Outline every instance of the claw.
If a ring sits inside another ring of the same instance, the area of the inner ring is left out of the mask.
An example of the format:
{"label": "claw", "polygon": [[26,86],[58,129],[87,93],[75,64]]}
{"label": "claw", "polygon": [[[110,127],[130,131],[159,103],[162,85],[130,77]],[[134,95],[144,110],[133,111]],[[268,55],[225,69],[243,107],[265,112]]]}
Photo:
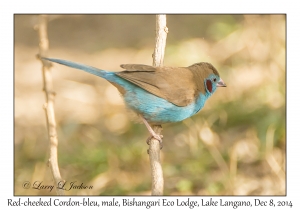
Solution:
{"label": "claw", "polygon": [[155,139],[158,140],[161,144],[162,142],[163,135],[154,134],[156,135],[152,136],[149,136],[146,141],[147,144],[150,145],[150,142],[153,137]]}
{"label": "claw", "polygon": [[150,142],[153,137],[154,139],[159,141],[160,145],[160,149],[164,148],[163,147],[162,141],[163,135],[154,134],[156,135],[152,136],[149,136],[146,141],[147,144],[150,145]]}

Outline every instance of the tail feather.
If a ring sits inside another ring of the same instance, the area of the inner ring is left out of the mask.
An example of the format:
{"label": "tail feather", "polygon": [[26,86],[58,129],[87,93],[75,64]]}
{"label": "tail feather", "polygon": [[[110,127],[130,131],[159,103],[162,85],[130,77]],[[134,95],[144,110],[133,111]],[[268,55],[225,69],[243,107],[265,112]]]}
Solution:
{"label": "tail feather", "polygon": [[77,69],[83,70],[84,71],[93,74],[97,76],[104,77],[105,79],[105,76],[108,72],[97,68],[82,64],[70,61],[60,59],[52,58],[48,58],[42,57],[42,59],[57,63],[70,67]]}

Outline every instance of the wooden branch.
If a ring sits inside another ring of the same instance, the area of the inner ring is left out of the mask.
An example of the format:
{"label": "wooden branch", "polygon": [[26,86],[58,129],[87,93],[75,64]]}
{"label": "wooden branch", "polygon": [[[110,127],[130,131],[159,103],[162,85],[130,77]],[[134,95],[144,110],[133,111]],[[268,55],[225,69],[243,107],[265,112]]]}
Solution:
{"label": "wooden branch", "polygon": [[166,25],[166,15],[156,15],[156,36],[155,47],[153,55],[153,66],[163,66],[164,56],[165,51],[166,41],[168,30],[167,26]]}
{"label": "wooden branch", "polygon": [[[152,195],[163,195],[164,181],[162,168],[160,160],[160,146],[159,141],[156,140],[152,138],[150,142],[149,149],[149,155],[151,168],[152,184]],[[156,15],[156,38],[155,47],[153,55],[153,66],[162,66],[163,64],[164,54],[165,48],[168,29],[166,25],[166,15]],[[155,125],[157,126],[153,126],[153,131],[154,129],[155,133],[160,134],[163,128],[159,125]]]}
{"label": "wooden branch", "polygon": [[[54,100],[55,94],[53,89],[53,85],[51,71],[51,67],[50,63],[44,60],[41,60],[43,65],[42,69],[43,79],[43,85],[44,85],[43,89],[45,92],[46,98],[46,102],[44,105],[46,116],[48,132],[49,140],[49,155],[48,166],[50,167],[52,174],[54,183],[56,187],[56,191],[57,195],[64,195],[64,191],[57,186],[62,186],[63,181],[61,177],[58,165],[57,158],[57,151],[58,141],[56,127],[56,123],[54,111]],[[37,27],[39,36],[39,53],[38,57],[47,57],[47,53],[49,46],[48,38],[47,33],[47,15],[39,15],[39,23]]]}

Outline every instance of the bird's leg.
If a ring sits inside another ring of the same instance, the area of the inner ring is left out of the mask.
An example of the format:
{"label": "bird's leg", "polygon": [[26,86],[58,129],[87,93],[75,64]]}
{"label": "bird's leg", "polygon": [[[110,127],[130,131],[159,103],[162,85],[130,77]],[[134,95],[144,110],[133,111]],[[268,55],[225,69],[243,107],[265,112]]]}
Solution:
{"label": "bird's leg", "polygon": [[147,140],[148,141],[146,141],[149,146],[150,142],[150,140],[151,140],[153,136],[154,138],[154,139],[158,140],[160,144],[161,150],[162,148],[162,141],[163,135],[156,134],[152,128],[146,120],[141,114],[140,117],[141,117],[143,122],[146,126],[151,135]]}

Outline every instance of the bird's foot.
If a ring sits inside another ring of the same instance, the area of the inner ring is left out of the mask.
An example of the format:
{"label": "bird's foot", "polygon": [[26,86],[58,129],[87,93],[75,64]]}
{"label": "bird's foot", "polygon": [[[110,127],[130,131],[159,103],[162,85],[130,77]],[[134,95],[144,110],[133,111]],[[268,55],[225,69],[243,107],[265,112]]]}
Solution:
{"label": "bird's foot", "polygon": [[[146,126],[151,135],[146,141],[149,146],[150,144],[150,140],[153,138],[159,141],[160,145],[160,149],[164,148],[163,147],[162,142],[163,135],[160,135],[156,133],[155,132],[146,120],[141,114],[140,116],[142,120]],[[160,124],[159,126],[161,127]]]}
{"label": "bird's foot", "polygon": [[150,137],[147,138],[146,142],[149,146],[150,144],[150,142],[153,137],[154,139],[159,141],[160,145],[160,149],[164,148],[163,147],[162,141],[163,135],[159,135],[155,133],[155,134],[150,136]]}

